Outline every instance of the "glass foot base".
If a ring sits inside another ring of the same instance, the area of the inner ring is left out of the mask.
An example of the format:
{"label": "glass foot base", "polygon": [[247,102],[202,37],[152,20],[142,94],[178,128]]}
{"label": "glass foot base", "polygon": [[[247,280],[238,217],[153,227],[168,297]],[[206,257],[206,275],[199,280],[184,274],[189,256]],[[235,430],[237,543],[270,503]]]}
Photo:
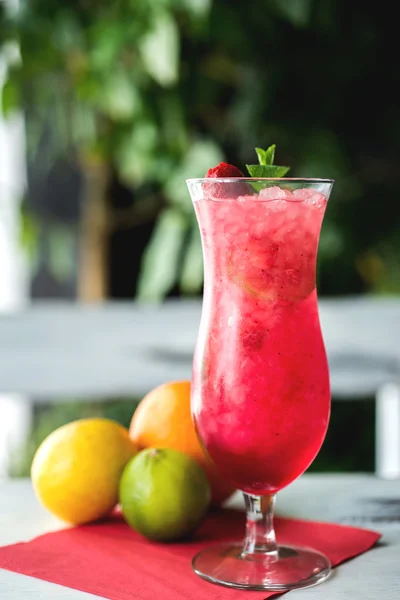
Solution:
{"label": "glass foot base", "polygon": [[315,585],[326,580],[332,570],[329,560],[322,554],[312,549],[284,546],[279,546],[277,554],[269,555],[262,554],[249,556],[243,555],[243,547],[239,545],[226,544],[207,548],[195,556],[192,563],[193,569],[197,575],[210,582],[233,588],[253,590],[283,591]]}

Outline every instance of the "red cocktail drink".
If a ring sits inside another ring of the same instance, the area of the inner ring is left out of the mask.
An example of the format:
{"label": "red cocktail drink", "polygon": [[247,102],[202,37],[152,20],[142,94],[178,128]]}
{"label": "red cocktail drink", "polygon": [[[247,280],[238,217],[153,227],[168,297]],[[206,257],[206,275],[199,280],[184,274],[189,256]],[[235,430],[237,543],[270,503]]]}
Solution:
{"label": "red cocktail drink", "polygon": [[[247,511],[246,539],[244,543],[206,549],[196,556],[193,563],[195,572],[208,581],[238,588],[284,591],[321,582],[330,574],[330,565],[327,558],[315,550],[279,546],[276,542],[272,519],[275,494],[304,472],[318,453],[327,431],[330,411],[330,392],[328,366],[319,320],[316,287],[317,249],[322,222],[333,181],[326,180],[290,179],[218,178],[218,177],[187,181],[201,232],[205,273],[202,316],[194,359],[192,385],[192,413],[199,439],[222,475],[233,482],[244,494]],[[223,162],[222,169],[231,168]]]}
{"label": "red cocktail drink", "polygon": [[233,481],[240,490],[255,494],[273,494],[304,472],[319,450],[326,433],[329,418],[330,396],[327,362],[319,322],[315,282],[318,239],[327,199],[324,194],[309,188],[286,190],[274,186],[261,190],[259,194],[220,199],[206,196],[194,203],[203,241],[206,269],[202,329],[195,358],[193,377],[193,412],[196,426],[202,442],[221,473]]}

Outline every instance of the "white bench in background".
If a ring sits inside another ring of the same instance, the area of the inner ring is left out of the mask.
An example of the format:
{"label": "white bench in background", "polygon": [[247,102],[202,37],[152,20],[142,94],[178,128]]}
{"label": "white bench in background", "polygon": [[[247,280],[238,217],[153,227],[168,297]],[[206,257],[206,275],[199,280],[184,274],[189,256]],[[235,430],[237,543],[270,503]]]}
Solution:
{"label": "white bench in background", "polygon": [[[201,308],[200,300],[173,300],[160,305],[142,305],[132,302],[97,305],[57,302],[42,302],[34,304],[25,310],[11,314],[0,314],[0,392],[22,394],[18,402],[25,402],[24,398],[34,398],[35,402],[56,402],[71,399],[99,399],[107,397],[142,396],[153,387],[168,380],[190,377],[192,353],[197,334]],[[330,365],[333,399],[376,397],[376,474],[388,478],[400,478],[400,299],[359,297],[344,299],[320,300],[321,321]]]}

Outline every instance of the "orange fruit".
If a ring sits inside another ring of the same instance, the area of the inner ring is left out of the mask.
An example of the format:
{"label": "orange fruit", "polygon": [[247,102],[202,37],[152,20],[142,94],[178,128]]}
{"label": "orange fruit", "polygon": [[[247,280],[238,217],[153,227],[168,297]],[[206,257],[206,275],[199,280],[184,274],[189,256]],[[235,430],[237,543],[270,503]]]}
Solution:
{"label": "orange fruit", "polygon": [[196,460],[205,470],[210,483],[212,498],[212,505],[218,506],[235,491],[231,484],[223,480],[213,464],[200,445],[191,416],[190,403],[190,381],[184,380],[164,383],[151,391],[142,399],[132,418],[130,426],[130,436],[139,449],[151,447],[164,448],[171,448],[184,453]]}

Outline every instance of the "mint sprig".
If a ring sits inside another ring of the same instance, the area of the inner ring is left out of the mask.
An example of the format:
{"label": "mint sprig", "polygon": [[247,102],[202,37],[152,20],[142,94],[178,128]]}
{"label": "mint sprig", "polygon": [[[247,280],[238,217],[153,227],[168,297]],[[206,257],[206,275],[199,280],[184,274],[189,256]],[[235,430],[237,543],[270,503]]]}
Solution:
{"label": "mint sprig", "polygon": [[259,161],[260,165],[273,165],[275,157],[275,152],[276,146],[277,145],[273,144],[266,150],[256,147],[255,150],[257,154]]}
{"label": "mint sprig", "polygon": [[275,153],[276,145],[272,145],[265,150],[258,148],[255,149],[259,160],[259,164],[249,165],[245,165],[251,177],[258,178],[281,178],[285,176],[291,167],[274,165]]}

